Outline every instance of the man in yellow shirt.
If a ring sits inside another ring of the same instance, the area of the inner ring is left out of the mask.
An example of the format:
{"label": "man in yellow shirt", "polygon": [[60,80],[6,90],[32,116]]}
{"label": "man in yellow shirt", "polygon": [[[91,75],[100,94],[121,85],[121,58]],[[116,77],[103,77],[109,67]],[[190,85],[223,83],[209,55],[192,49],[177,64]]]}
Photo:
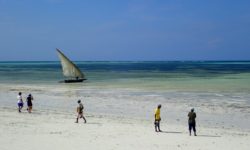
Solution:
{"label": "man in yellow shirt", "polygon": [[[160,114],[161,104],[159,104],[157,108],[155,110],[155,123],[154,121],[155,127],[155,131],[157,132],[161,132],[160,127],[160,123],[161,119]],[[158,131],[157,129],[158,127]]]}

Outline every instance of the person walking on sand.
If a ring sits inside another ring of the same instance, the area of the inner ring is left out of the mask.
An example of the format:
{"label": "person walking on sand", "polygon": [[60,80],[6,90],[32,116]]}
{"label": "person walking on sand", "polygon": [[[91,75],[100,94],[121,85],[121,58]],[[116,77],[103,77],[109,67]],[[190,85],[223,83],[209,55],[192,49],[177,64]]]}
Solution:
{"label": "person walking on sand", "polygon": [[31,94],[29,94],[26,100],[27,104],[27,108],[28,106],[27,110],[30,114],[32,109],[33,103],[32,105],[33,97]]}
{"label": "person walking on sand", "polygon": [[196,122],[195,117],[196,119],[196,113],[194,112],[194,108],[192,108],[190,112],[188,114],[188,119],[189,131],[190,137],[191,135],[191,131],[193,128],[194,136],[198,136],[196,134]]}
{"label": "person walking on sand", "polygon": [[85,124],[87,122],[84,116],[83,115],[83,111],[84,107],[82,103],[81,104],[81,100],[78,100],[78,104],[79,104],[77,108],[77,115],[76,122],[74,123],[78,123],[79,118],[83,118]]}
{"label": "person walking on sand", "polygon": [[[161,132],[160,127],[160,123],[161,119],[160,114],[161,104],[159,104],[157,108],[155,110],[155,122],[154,120],[155,128],[156,133],[157,132]],[[158,127],[158,131],[157,129]]]}
{"label": "person walking on sand", "polygon": [[21,113],[21,108],[22,110],[23,106],[22,94],[23,93],[19,92],[17,98],[18,102],[17,100],[18,110],[18,112]]}

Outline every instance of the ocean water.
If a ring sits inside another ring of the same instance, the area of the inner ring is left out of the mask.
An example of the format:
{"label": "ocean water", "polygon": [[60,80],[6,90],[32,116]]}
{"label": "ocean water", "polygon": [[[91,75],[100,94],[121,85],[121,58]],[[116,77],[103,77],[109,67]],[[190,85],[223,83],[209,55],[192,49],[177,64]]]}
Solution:
{"label": "ocean water", "polygon": [[[238,62],[229,62],[201,61],[197,62],[187,61],[182,62],[176,61],[166,61],[164,62],[75,62],[85,74],[88,80],[84,83],[81,83],[85,86],[106,86],[110,87],[135,88],[157,90],[169,90],[198,91],[202,90],[207,91],[217,91],[246,92],[250,92],[250,62],[246,61]],[[0,83],[17,84],[58,84],[58,81],[63,80],[61,66],[59,62],[0,62]]]}
{"label": "ocean water", "polygon": [[153,118],[153,109],[160,103],[163,105],[162,116],[169,123],[186,123],[186,113],[194,106],[198,115],[199,122],[203,125],[212,125],[220,127],[229,126],[233,126],[239,128],[250,129],[250,61],[173,61],[151,62],[75,62],[84,73],[88,81],[81,83],[66,84],[58,82],[64,79],[62,72],[61,66],[59,62],[0,62],[0,101],[2,106],[11,107],[16,107],[16,98],[17,92],[22,91],[25,97],[29,92],[35,96],[34,108],[40,110],[45,109],[66,111],[70,112],[75,109],[77,99],[82,98],[87,112],[93,114],[102,114],[124,116],[147,119],[149,120]]}

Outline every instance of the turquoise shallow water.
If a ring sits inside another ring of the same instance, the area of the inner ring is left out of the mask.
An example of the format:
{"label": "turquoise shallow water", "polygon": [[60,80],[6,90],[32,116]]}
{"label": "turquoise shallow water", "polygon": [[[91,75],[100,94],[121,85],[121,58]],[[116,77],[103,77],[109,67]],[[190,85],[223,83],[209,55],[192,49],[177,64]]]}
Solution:
{"label": "turquoise shallow water", "polygon": [[[75,62],[85,74],[88,80],[84,83],[84,86],[115,87],[116,88],[134,88],[156,90],[202,91],[217,91],[246,92],[250,92],[250,62],[246,61],[233,62],[227,61],[186,61],[182,62],[178,61],[164,61],[162,62]],[[58,84],[58,81],[63,80],[60,63],[58,62],[0,62],[0,82],[10,84]]]}

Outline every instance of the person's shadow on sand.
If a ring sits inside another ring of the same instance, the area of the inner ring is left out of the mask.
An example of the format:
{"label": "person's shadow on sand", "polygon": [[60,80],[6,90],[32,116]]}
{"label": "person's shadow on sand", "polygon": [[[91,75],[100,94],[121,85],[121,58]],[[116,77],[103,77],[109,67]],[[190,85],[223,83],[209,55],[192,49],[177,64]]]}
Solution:
{"label": "person's shadow on sand", "polygon": [[[168,133],[177,134],[181,134],[184,132],[172,131],[162,131],[158,133]],[[198,135],[196,136],[203,137],[222,137],[218,135],[206,135],[202,134],[204,135]]]}
{"label": "person's shadow on sand", "polygon": [[216,135],[198,135],[196,136],[203,137],[220,137],[222,136]]}
{"label": "person's shadow on sand", "polygon": [[169,133],[178,134],[182,134],[184,132],[171,131],[162,131],[158,133]]}

